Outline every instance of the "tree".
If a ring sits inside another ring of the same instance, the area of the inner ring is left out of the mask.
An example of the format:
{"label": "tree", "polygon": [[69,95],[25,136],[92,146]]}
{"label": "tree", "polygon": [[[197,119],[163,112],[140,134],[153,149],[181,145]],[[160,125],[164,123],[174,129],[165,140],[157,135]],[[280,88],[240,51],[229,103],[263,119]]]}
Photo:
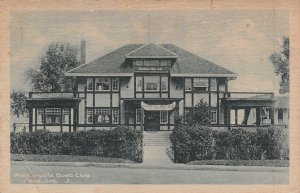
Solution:
{"label": "tree", "polygon": [[41,58],[41,64],[38,70],[30,69],[27,72],[27,76],[33,86],[33,91],[52,92],[69,92],[74,90],[75,84],[75,77],[66,77],[64,73],[69,70],[79,65],[78,54],[78,48],[69,44],[57,43],[51,43],[47,48],[45,54]]}
{"label": "tree", "polygon": [[273,53],[270,57],[270,59],[273,64],[274,70],[276,75],[279,76],[280,76],[280,88],[279,92],[282,94],[287,93],[289,93],[289,38],[285,37],[283,40],[281,47],[281,52],[279,53]]}
{"label": "tree", "polygon": [[181,124],[196,125],[206,125],[210,124],[210,111],[207,103],[202,100],[204,99],[201,99],[197,105],[193,107],[191,107],[189,111],[183,116],[179,117],[179,118],[177,121],[177,123]]}
{"label": "tree", "polygon": [[10,96],[11,100],[11,114],[18,117],[19,119],[19,116],[27,114],[26,104],[26,100],[27,98],[23,92],[19,91],[13,91]]}

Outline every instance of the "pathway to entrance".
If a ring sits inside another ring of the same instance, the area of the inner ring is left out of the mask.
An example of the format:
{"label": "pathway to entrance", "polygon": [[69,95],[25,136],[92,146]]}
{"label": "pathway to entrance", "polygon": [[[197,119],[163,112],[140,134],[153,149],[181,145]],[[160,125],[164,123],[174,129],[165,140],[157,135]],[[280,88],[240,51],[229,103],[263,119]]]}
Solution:
{"label": "pathway to entrance", "polygon": [[159,164],[171,164],[173,163],[167,154],[167,149],[170,149],[170,136],[171,132],[169,131],[144,131],[144,158],[143,163],[146,164],[154,164],[152,165]]}

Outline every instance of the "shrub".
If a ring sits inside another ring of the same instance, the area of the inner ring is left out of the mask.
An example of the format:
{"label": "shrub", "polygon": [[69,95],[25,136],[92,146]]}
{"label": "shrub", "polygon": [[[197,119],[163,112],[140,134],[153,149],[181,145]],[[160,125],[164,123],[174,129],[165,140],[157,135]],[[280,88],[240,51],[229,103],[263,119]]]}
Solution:
{"label": "shrub", "polygon": [[142,162],[143,153],[142,146],[142,132],[123,126],[121,126],[111,130],[94,130],[69,133],[53,133],[46,130],[39,130],[35,132],[29,133],[24,132],[20,133],[11,133],[11,153],[16,154],[26,154],[59,155],[70,155],[91,156],[108,157],[128,159],[138,162]]}
{"label": "shrub", "polygon": [[198,125],[186,126],[188,125],[176,126],[171,136],[172,150],[173,148],[175,161],[185,163],[197,160],[210,160],[214,159],[219,160],[266,160],[264,159],[273,160],[285,160],[289,159],[288,130],[284,128],[273,127],[273,126],[266,128],[258,128],[251,131],[243,128],[236,128],[225,131],[213,131],[209,127]]}

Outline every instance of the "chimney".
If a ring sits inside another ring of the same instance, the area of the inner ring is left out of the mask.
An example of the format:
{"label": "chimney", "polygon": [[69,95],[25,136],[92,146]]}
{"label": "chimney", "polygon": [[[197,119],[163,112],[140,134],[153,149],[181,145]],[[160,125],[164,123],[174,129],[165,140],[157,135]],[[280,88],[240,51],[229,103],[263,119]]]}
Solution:
{"label": "chimney", "polygon": [[81,64],[84,64],[86,61],[86,41],[85,40],[81,40],[81,47],[80,45],[81,53],[81,58],[80,56],[81,60]]}

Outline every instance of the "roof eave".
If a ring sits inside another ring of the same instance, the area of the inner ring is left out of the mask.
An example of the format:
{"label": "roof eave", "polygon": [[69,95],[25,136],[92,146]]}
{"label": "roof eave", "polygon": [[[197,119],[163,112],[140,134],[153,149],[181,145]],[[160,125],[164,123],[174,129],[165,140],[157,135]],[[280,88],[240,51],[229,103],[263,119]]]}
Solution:
{"label": "roof eave", "polygon": [[92,77],[105,76],[109,77],[111,76],[115,76],[124,77],[133,76],[133,73],[85,73],[81,72],[77,73],[75,72],[73,73],[67,72],[66,71],[65,76],[71,76],[86,77]]}
{"label": "roof eave", "polygon": [[146,58],[163,58],[166,59],[164,58],[169,59],[175,59],[179,57],[177,56],[135,56],[125,55],[125,57],[131,59]]}
{"label": "roof eave", "polygon": [[197,74],[181,73],[171,73],[171,77],[222,77],[231,78],[235,79],[237,76],[238,75],[234,73],[232,74]]}

